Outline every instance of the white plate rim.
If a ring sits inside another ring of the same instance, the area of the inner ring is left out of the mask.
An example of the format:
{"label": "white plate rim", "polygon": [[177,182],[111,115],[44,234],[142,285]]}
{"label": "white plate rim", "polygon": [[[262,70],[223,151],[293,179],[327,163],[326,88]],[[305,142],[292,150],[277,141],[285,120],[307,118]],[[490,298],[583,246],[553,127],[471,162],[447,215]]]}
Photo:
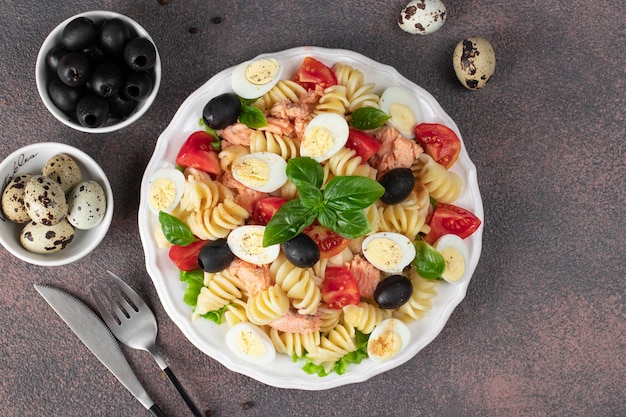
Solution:
{"label": "white plate rim", "polygon": [[[175,165],[173,160],[164,161],[164,156],[167,152],[175,154],[187,135],[200,128],[197,123],[204,105],[209,99],[223,92],[230,91],[230,77],[234,66],[218,73],[192,93],[181,105],[170,123],[158,138],[153,155],[146,168],[142,181],[138,220],[142,244],[144,248],[146,267],[165,310],[187,339],[200,350],[231,370],[278,388],[309,390],[322,390],[365,381],[372,377],[397,367],[411,359],[422,349],[434,340],[443,328],[457,305],[464,299],[471,278],[458,285],[442,284],[437,287],[438,294],[433,301],[433,309],[421,320],[409,325],[412,334],[410,345],[396,358],[380,364],[367,360],[358,365],[354,365],[343,375],[332,374],[325,377],[307,374],[299,368],[303,365],[294,363],[284,355],[277,355],[277,362],[263,367],[246,363],[237,358],[225,348],[216,348],[208,343],[205,331],[222,338],[228,325],[218,326],[207,320],[191,322],[191,308],[183,303],[182,296],[185,285],[178,280],[178,275],[165,277],[161,271],[169,261],[166,250],[156,250],[151,236],[156,216],[151,213],[143,196],[147,194],[149,178],[158,168]],[[419,102],[429,110],[424,121],[443,123],[455,131],[463,143],[459,160],[451,169],[464,176],[465,188],[455,204],[471,210],[483,223],[472,236],[467,238],[470,248],[468,271],[471,277],[476,269],[482,247],[482,233],[484,225],[484,212],[477,179],[476,167],[470,159],[457,126],[430,93],[404,77],[392,67],[378,62],[353,51],[309,46],[303,46],[276,52],[260,54],[257,58],[274,57],[280,59],[286,66],[284,74],[291,74],[305,56],[313,56],[329,66],[336,62],[344,62],[364,72],[366,82],[372,82],[368,76],[374,76],[377,90],[387,86],[375,77],[388,78],[389,84],[402,86],[415,94]],[[295,372],[283,372],[286,368]]]}

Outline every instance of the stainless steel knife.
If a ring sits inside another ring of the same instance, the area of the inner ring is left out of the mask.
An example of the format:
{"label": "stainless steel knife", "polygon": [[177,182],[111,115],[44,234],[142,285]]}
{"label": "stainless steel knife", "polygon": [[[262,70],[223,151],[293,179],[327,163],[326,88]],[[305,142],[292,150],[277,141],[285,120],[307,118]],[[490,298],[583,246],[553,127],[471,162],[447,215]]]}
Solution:
{"label": "stainless steel knife", "polygon": [[109,329],[95,312],[75,297],[59,289],[50,286],[35,284],[34,287],[80,339],[89,349],[117,378],[139,401],[144,407],[157,417],[168,417],[149,396],[132,370],[121,350],[115,338]]}

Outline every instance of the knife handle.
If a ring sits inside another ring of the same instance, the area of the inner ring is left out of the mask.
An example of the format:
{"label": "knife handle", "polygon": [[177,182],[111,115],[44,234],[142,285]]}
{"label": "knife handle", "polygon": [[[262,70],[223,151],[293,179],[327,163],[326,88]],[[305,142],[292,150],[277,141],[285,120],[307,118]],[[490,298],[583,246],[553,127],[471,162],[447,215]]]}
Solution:
{"label": "knife handle", "polygon": [[148,410],[150,411],[153,416],[158,417],[167,417],[167,416],[159,407],[155,402]]}
{"label": "knife handle", "polygon": [[194,403],[193,401],[177,378],[167,365],[163,370],[177,390],[189,408],[196,417],[203,417],[203,415]]}

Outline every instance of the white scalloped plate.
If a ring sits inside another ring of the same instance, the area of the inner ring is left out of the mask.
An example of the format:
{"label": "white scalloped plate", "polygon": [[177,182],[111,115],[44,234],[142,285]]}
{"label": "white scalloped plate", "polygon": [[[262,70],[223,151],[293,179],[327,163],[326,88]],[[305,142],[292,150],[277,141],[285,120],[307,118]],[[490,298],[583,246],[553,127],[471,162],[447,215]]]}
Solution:
{"label": "white scalloped plate", "polygon": [[[411,336],[410,345],[393,359],[383,363],[377,364],[368,359],[357,365],[352,365],[344,375],[333,374],[323,377],[308,374],[301,370],[302,364],[293,362],[287,355],[278,354],[275,362],[265,366],[252,365],[237,358],[225,345],[224,338],[228,325],[219,326],[208,320],[191,321],[191,308],[183,302],[185,284],[179,280],[179,271],[168,258],[167,251],[157,247],[152,236],[153,227],[158,227],[158,219],[150,210],[144,197],[148,195],[148,179],[158,168],[173,167],[178,150],[190,134],[199,129],[198,123],[205,105],[210,99],[220,94],[231,91],[231,76],[234,68],[229,68],[217,74],[188,97],[182,104],[169,125],[159,137],[152,157],[143,176],[139,212],[139,229],[145,253],[147,270],[152,279],[165,310],[187,338],[199,349],[231,370],[276,387],[309,390],[321,390],[364,381],[374,376],[401,365],[412,358],[439,334],[455,308],[465,297],[469,280],[455,286],[444,282],[436,288],[438,293],[433,302],[433,307],[424,318],[409,325]],[[362,55],[347,50],[329,49],[314,47],[300,47],[278,52],[258,56],[279,58],[285,67],[283,77],[290,77],[306,56],[312,56],[329,66],[337,62],[345,63],[364,72],[366,82],[375,82],[379,95],[386,87],[395,85],[403,87],[414,93],[424,113],[425,122],[444,124],[451,128],[461,137],[458,127],[429,93],[401,75],[392,67],[378,63]],[[477,181],[476,169],[463,145],[459,158],[451,170],[465,178],[465,187],[455,204],[470,210],[484,222],[484,213]],[[470,253],[469,274],[473,274],[478,262],[482,245],[482,227],[467,239]]]}

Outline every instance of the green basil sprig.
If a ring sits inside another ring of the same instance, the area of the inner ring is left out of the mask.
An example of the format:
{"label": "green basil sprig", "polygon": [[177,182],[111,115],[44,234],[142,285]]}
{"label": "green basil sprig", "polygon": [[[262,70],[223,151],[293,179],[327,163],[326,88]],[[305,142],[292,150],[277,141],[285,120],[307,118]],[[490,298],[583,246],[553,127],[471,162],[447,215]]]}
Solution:
{"label": "green basil sprig", "polygon": [[255,129],[267,126],[267,121],[262,111],[251,105],[258,99],[246,99],[239,97],[241,105],[241,110],[238,118],[239,122],[244,124],[249,127]]}
{"label": "green basil sprig", "polygon": [[384,187],[374,180],[360,176],[341,176],[333,178],[326,186],[324,190],[319,189],[323,183],[323,170],[320,164],[312,158],[306,157],[297,157],[289,160],[286,171],[287,177],[297,187],[299,198],[286,203],[276,212],[267,225],[264,235],[263,246],[267,246],[282,243],[296,236],[317,219],[320,224],[347,238],[355,238],[365,235],[370,231],[371,227],[363,210],[372,204],[384,194]]}
{"label": "green basil sprig", "polygon": [[371,107],[362,107],[354,111],[351,116],[350,125],[358,129],[365,130],[369,130],[378,128],[384,125],[387,120],[391,118],[391,116],[379,109]]}
{"label": "green basil sprig", "polygon": [[416,249],[416,255],[413,261],[413,265],[420,276],[426,279],[441,279],[441,276],[445,269],[445,260],[441,253],[432,246],[425,242],[420,240],[417,240],[413,242]]}
{"label": "green basil sprig", "polygon": [[189,228],[185,223],[174,216],[160,210],[159,215],[159,220],[163,232],[166,238],[170,243],[181,246],[186,246],[195,241],[195,237]]}

